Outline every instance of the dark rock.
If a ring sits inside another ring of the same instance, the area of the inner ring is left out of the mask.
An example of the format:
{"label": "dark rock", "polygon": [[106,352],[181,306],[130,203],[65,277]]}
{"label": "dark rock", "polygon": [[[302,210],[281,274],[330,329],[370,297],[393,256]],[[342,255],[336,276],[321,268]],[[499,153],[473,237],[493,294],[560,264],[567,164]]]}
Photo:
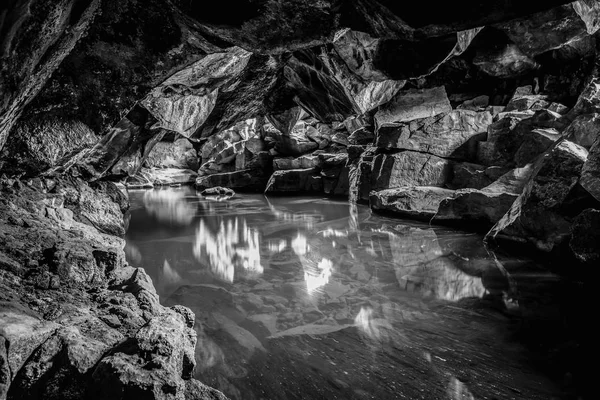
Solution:
{"label": "dark rock", "polygon": [[202,189],[220,186],[227,187],[238,190],[255,191],[263,191],[267,184],[269,178],[261,175],[254,170],[243,170],[233,172],[221,173],[198,177],[195,184],[196,188]]}
{"label": "dark rock", "polygon": [[505,170],[500,167],[491,167],[487,168],[478,164],[466,163],[455,163],[453,167],[452,181],[448,183],[448,187],[452,189],[459,189],[466,188],[481,189],[484,187],[489,185],[502,175],[501,171],[495,171],[498,170]]}
{"label": "dark rock", "polygon": [[470,145],[466,142],[478,135],[485,133],[492,122],[492,115],[487,112],[478,113],[473,111],[463,110],[456,110],[449,113],[423,119],[415,119],[409,122],[380,126],[377,132],[376,146],[385,149],[415,150],[429,153],[442,157],[447,157],[467,159],[472,158],[475,148],[474,144]]}
{"label": "dark rock", "polygon": [[584,114],[578,115],[564,131],[564,135],[570,140],[579,145],[588,149],[592,146],[594,142],[600,135],[600,114],[593,113],[595,114]]}
{"label": "dark rock", "polygon": [[568,216],[577,210],[572,207],[566,207],[569,195],[579,179],[583,165],[587,156],[587,150],[569,141],[561,141],[539,159],[534,166],[532,177],[509,210],[487,235],[492,238],[498,237],[528,243],[543,251],[550,251],[563,242],[570,234],[572,217]]}
{"label": "dark rock", "polygon": [[461,189],[456,191],[452,197],[442,200],[433,221],[438,222],[468,223],[479,230],[488,230],[506,214],[523,189],[532,172],[532,165],[521,168],[514,169],[501,176],[496,182],[479,190],[475,189]]}
{"label": "dark rock", "polygon": [[79,121],[73,120],[62,120],[58,118],[49,118],[44,120],[32,119],[18,124],[12,133],[1,154],[4,162],[11,166],[12,173],[23,171],[30,175],[38,174],[52,168],[65,164],[76,154],[80,151],[94,146],[99,139],[88,127]]}
{"label": "dark rock", "polygon": [[296,158],[275,158],[273,161],[273,169],[276,170],[305,169],[310,168],[320,167],[323,162],[322,158],[317,155],[306,155]]}
{"label": "dark rock", "polygon": [[370,206],[373,210],[380,211],[391,212],[402,216],[419,219],[430,219],[437,213],[440,202],[454,194],[453,190],[429,186],[412,186],[408,187],[398,188],[371,192],[369,200]]}
{"label": "dark rock", "polygon": [[267,115],[268,120],[272,123],[275,128],[281,132],[284,136],[289,136],[300,117],[303,110],[299,107],[294,107],[290,109],[275,115]]}
{"label": "dark rock", "polygon": [[277,137],[277,142],[275,146],[275,150],[282,155],[286,155],[297,156],[308,153],[319,148],[318,144],[314,142],[306,140],[307,141],[302,141],[297,138],[293,137],[283,136]]}
{"label": "dark rock", "polygon": [[168,186],[189,185],[194,183],[199,175],[196,172],[188,169],[170,168],[142,168],[135,176],[127,178],[125,185],[129,188],[149,188],[157,186]]}
{"label": "dark rock", "polygon": [[600,135],[590,149],[587,159],[584,164],[582,169],[580,182],[581,186],[597,200],[600,201]]}
{"label": "dark rock", "polygon": [[438,157],[434,155],[410,151],[406,151],[395,154],[389,155],[382,154],[375,157],[373,164],[371,175],[371,189],[377,191],[390,188],[398,188],[410,186],[434,186],[443,187],[450,179],[452,168],[452,162],[446,159]]}
{"label": "dark rock", "polygon": [[571,250],[580,261],[591,266],[596,266],[600,261],[600,210],[590,209],[586,209],[575,218],[571,230],[571,238],[569,243]]}
{"label": "dark rock", "polygon": [[387,103],[380,108],[375,115],[375,120],[377,128],[390,123],[412,121],[410,120],[433,117],[439,114],[448,113],[452,110],[444,87],[436,87],[438,88],[415,90],[400,91]]}
{"label": "dark rock", "polygon": [[292,193],[296,192],[317,193],[323,192],[323,184],[322,179],[313,167],[308,169],[300,169],[275,171],[269,180],[264,193]]}

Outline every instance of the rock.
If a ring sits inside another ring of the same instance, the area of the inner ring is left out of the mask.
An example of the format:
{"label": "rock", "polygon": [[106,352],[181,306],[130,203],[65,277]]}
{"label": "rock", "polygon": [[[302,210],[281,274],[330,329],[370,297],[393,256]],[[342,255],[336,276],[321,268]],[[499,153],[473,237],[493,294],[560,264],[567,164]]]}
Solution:
{"label": "rock", "polygon": [[202,191],[200,194],[203,196],[224,196],[228,198],[234,197],[235,193],[232,189],[221,187],[212,187]]}
{"label": "rock", "polygon": [[598,201],[600,201],[600,135],[590,149],[587,159],[584,164],[581,173],[580,185]]}
{"label": "rock", "polygon": [[555,129],[534,129],[523,138],[522,142],[514,156],[514,162],[516,167],[522,167],[534,160],[539,155],[546,151],[555,141],[559,139],[560,135]]}
{"label": "rock", "polygon": [[3,149],[1,155],[5,165],[10,165],[11,173],[24,172],[30,175],[38,174],[52,168],[64,165],[81,150],[94,146],[99,139],[88,126],[77,120],[63,119],[55,117],[46,119],[34,118],[18,124]]}
{"label": "rock", "polygon": [[307,141],[302,141],[294,137],[282,136],[279,136],[275,145],[275,149],[279,154],[285,155],[298,156],[310,152],[319,148],[318,144],[314,142],[306,140]]}
{"label": "rock", "polygon": [[435,186],[442,187],[449,181],[452,170],[452,162],[446,159],[433,155],[410,151],[406,151],[391,155],[381,154],[374,158],[371,176],[371,189],[377,191],[390,188],[398,188],[410,186]]}
{"label": "rock", "polygon": [[253,169],[249,169],[240,171],[221,173],[198,177],[195,184],[196,188],[203,189],[220,186],[227,187],[237,190],[256,191],[263,191],[266,186],[269,177],[262,176],[261,171],[257,171]]}
{"label": "rock", "polygon": [[193,184],[199,175],[194,171],[188,169],[168,168],[143,168],[134,176],[129,178],[125,181],[125,185],[129,188],[135,189],[140,188],[145,188],[157,186],[176,186]]}
{"label": "rock", "polygon": [[578,115],[564,131],[564,135],[570,140],[579,145],[588,149],[592,146],[594,142],[600,135],[600,114],[595,113],[591,114],[584,114]]}
{"label": "rock", "polygon": [[453,195],[455,191],[438,187],[424,186],[416,187],[412,186],[371,192],[369,199],[370,206],[373,210],[389,212],[416,219],[430,219],[437,213],[440,202],[446,198]]}
{"label": "rock", "polygon": [[505,112],[518,111],[525,111],[530,110],[537,111],[542,109],[546,109],[550,105],[548,101],[546,101],[547,97],[546,95],[536,95],[531,92],[530,86],[528,91],[526,88],[518,88],[515,93],[513,97],[509,102],[506,107]]}
{"label": "rock", "polygon": [[323,191],[323,183],[321,178],[313,167],[306,169],[299,169],[275,171],[269,180],[264,193],[292,193],[296,192],[319,193]]}
{"label": "rock", "polygon": [[483,111],[488,107],[489,103],[489,96],[483,95],[465,101],[455,108],[460,109],[475,111]]}
{"label": "rock", "polygon": [[513,44],[502,43],[479,50],[473,60],[473,64],[478,67],[481,71],[490,76],[500,78],[512,78],[530,72],[535,69],[538,65],[535,60],[529,57],[520,50],[519,47]]}
{"label": "rock", "polygon": [[[532,177],[526,185],[523,191],[515,201],[508,212],[494,226],[488,233],[488,237],[493,238],[499,237],[520,242],[530,243],[542,251],[550,251],[556,246],[562,243],[569,237],[571,228],[571,218],[563,210],[564,205],[571,191],[579,179],[583,165],[587,157],[587,151],[582,147],[565,140],[556,145],[539,159],[534,166]],[[577,211],[571,207],[570,213]]]}
{"label": "rock", "polygon": [[466,188],[481,189],[484,187],[489,185],[501,176],[503,172],[506,172],[505,168],[499,167],[486,167],[476,164],[464,162],[466,163],[457,163],[453,165],[453,177],[451,182],[449,182],[447,186],[452,189],[459,189]]}
{"label": "rock", "polygon": [[195,170],[199,169],[199,162],[197,154],[191,142],[185,138],[178,138],[173,142],[165,142],[163,141],[156,144],[149,153],[145,162],[146,166],[152,168],[171,168]]}
{"label": "rock", "polygon": [[574,220],[571,229],[571,236],[569,244],[571,250],[578,260],[590,266],[598,265],[600,261],[600,210],[590,209],[586,209],[577,216]]}
{"label": "rock", "polygon": [[229,400],[223,393],[200,382],[194,379],[185,382],[186,387],[185,388],[184,398],[187,400]]}
{"label": "rock", "polygon": [[398,122],[404,122],[416,119],[433,117],[442,113],[449,113],[452,109],[444,87],[438,87],[430,89],[414,89],[398,92],[389,102],[385,104],[376,112],[375,117],[376,126],[380,127],[386,124]]}
{"label": "rock", "polygon": [[185,380],[190,378],[195,365],[194,354],[194,347],[196,343],[196,334],[185,317],[175,311],[165,309],[163,313],[153,318],[134,335],[129,342],[125,343],[100,361],[93,371],[92,378],[95,393],[98,399],[126,398],[134,394],[139,398],[158,399],[183,398],[186,388]]}
{"label": "rock", "polygon": [[369,199],[369,194],[371,191],[371,181],[373,162],[375,152],[375,148],[369,148],[361,154],[360,158],[355,165],[351,166],[349,172],[349,198],[351,202],[359,202],[368,203]]}
{"label": "rock", "polygon": [[416,119],[406,123],[390,124],[379,127],[376,134],[376,146],[385,149],[415,150],[429,153],[441,157],[447,157],[467,159],[471,158],[476,146],[468,144],[469,140],[480,134],[484,134],[492,123],[492,115],[487,112],[478,113],[473,111],[463,110],[456,110],[449,113],[423,119]]}
{"label": "rock", "polygon": [[322,160],[319,156],[313,155],[306,155],[296,158],[277,158],[273,160],[273,169],[276,170],[303,169],[319,167],[322,165]]}
{"label": "rock", "polygon": [[469,223],[478,230],[488,230],[505,215],[523,189],[532,172],[532,165],[521,168],[514,169],[501,176],[496,182],[479,190],[473,189],[464,189],[458,190],[450,197],[440,202],[437,213],[432,220],[436,222],[452,222]]}
{"label": "rock", "polygon": [[581,92],[574,107],[566,115],[570,120],[574,120],[579,115],[600,113],[600,83],[599,78],[595,77],[590,80]]}
{"label": "rock", "polygon": [[267,115],[267,119],[272,123],[274,127],[278,130],[285,136],[289,136],[291,133],[294,127],[300,118],[302,111],[303,111],[301,107],[294,107],[290,109],[277,114]]}

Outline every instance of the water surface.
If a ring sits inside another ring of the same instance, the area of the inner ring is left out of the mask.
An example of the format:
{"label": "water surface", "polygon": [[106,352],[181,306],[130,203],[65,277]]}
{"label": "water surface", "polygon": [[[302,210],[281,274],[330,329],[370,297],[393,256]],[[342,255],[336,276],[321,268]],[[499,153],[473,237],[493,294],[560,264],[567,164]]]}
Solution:
{"label": "water surface", "polygon": [[195,311],[198,337],[196,377],[234,399],[533,399],[571,398],[570,370],[562,364],[564,351],[549,356],[564,328],[564,293],[572,287],[530,260],[499,255],[485,249],[481,236],[372,214],[367,207],[350,205],[346,202],[315,197],[266,197],[262,195],[237,195],[230,200],[204,199],[189,187],[130,192],[133,207],[128,218],[127,255],[131,265],[144,267],[153,279],[163,305],[183,304]]}

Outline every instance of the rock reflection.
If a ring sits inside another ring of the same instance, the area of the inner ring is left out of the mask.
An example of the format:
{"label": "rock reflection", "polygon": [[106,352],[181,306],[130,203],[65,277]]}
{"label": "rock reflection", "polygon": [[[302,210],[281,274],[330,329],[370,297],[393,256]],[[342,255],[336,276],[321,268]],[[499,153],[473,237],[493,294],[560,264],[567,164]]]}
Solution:
{"label": "rock reflection", "polygon": [[233,283],[236,269],[243,271],[245,275],[255,275],[262,274],[264,269],[261,263],[259,232],[255,229],[249,228],[243,218],[236,217],[228,220],[221,220],[216,233],[212,231],[204,220],[200,220],[196,233],[193,251],[196,260],[208,266],[215,276],[226,282]]}
{"label": "rock reflection", "polygon": [[305,280],[309,294],[312,293],[323,286],[328,283],[332,273],[332,268],[333,264],[329,259],[323,258],[317,265],[313,271],[309,267],[308,270],[305,267],[304,276]]}
{"label": "rock reflection", "polygon": [[175,225],[189,225],[194,219],[196,211],[194,205],[185,201],[185,197],[183,192],[174,190],[167,189],[165,190],[157,190],[147,191],[144,195],[143,201],[146,211],[160,222]]}

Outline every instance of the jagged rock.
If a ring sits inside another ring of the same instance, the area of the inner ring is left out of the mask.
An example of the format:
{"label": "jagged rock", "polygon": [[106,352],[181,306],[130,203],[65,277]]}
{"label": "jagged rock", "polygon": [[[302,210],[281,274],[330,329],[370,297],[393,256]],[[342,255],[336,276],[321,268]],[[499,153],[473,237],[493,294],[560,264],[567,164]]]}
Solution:
{"label": "jagged rock", "polygon": [[387,103],[378,110],[374,116],[377,128],[390,123],[410,121],[416,119],[433,117],[442,113],[450,113],[452,109],[444,87],[438,87],[430,89],[415,89],[399,92]]}
{"label": "jagged rock", "polygon": [[454,195],[442,201],[433,220],[437,222],[452,222],[469,223],[480,230],[487,230],[504,216],[523,189],[532,172],[532,165],[521,168],[514,169],[501,176],[496,182],[479,190],[475,189],[461,189],[456,191]]}
{"label": "jagged rock", "polygon": [[437,213],[440,202],[446,198],[450,197],[454,194],[453,190],[429,186],[412,186],[371,192],[369,199],[370,206],[373,210],[390,212],[413,218],[422,219],[430,219]]}
{"label": "jagged rock", "polygon": [[485,73],[491,76],[501,78],[509,78],[521,75],[525,73],[530,72],[539,66],[534,60],[525,54],[514,44],[502,44],[478,51],[472,63]]}
{"label": "jagged rock", "polygon": [[184,398],[187,400],[229,400],[223,393],[200,382],[194,379],[195,380],[189,380],[185,382],[186,387],[185,388]]}
{"label": "jagged rock", "polygon": [[485,167],[481,165],[466,162],[464,163],[457,163],[453,165],[452,181],[447,186],[452,189],[458,189],[467,188],[480,189],[491,184],[506,172],[506,168],[496,166],[494,167]]}
{"label": "jagged rock", "polygon": [[279,170],[302,169],[321,167],[323,160],[317,155],[306,155],[296,158],[277,158],[273,160],[273,170]]}
{"label": "jagged rock", "polygon": [[581,92],[574,107],[567,113],[567,117],[573,121],[578,115],[585,114],[591,114],[600,113],[600,82],[597,77],[590,80]]}
{"label": "jagged rock", "polygon": [[303,154],[308,153],[319,148],[318,144],[314,142],[306,140],[307,141],[302,141],[297,138],[293,137],[283,136],[279,136],[275,145],[275,150],[279,153],[283,155],[287,155],[298,156]]}
{"label": "jagged rock", "polygon": [[570,140],[588,149],[592,146],[594,142],[600,135],[600,115],[596,113],[591,114],[584,114],[578,115],[564,131],[564,135]]}
{"label": "jagged rock", "polygon": [[359,160],[351,168],[349,172],[349,179],[350,183],[349,194],[349,198],[351,202],[361,202],[365,203],[369,201],[369,194],[371,191],[371,182],[373,162],[375,155],[375,148],[369,148],[362,153]]}
{"label": "jagged rock", "polygon": [[582,169],[580,182],[581,186],[597,200],[600,201],[600,136],[599,136],[589,151],[588,157],[584,164]]}
{"label": "jagged rock", "polygon": [[264,193],[281,193],[306,192],[308,193],[323,192],[323,184],[322,179],[313,167],[308,169],[299,169],[275,171],[269,180]]}
{"label": "jagged rock", "polygon": [[375,157],[373,164],[371,175],[371,189],[377,191],[390,188],[399,188],[409,186],[434,186],[443,187],[450,179],[450,175],[452,171],[452,162],[446,159],[438,157],[434,155],[410,151],[405,151],[400,153],[390,155],[382,154]]}
{"label": "jagged rock", "polygon": [[[560,115],[547,110],[540,110],[529,118],[521,120],[513,116],[505,117],[489,126],[487,140],[478,142],[477,157],[479,163],[488,166],[498,165],[503,166],[523,166],[547,149],[549,145],[557,139],[558,132],[565,128]],[[518,153],[519,157],[515,157]]]}
{"label": "jagged rock", "polygon": [[172,142],[158,142],[149,153],[145,161],[146,166],[152,168],[172,168],[196,170],[199,168],[199,162],[197,154],[191,142],[185,138],[179,138]]}
{"label": "jagged rock", "polygon": [[472,99],[466,100],[455,108],[460,109],[475,111],[484,111],[488,107],[489,103],[489,96],[485,95],[481,95],[476,97]]}
{"label": "jagged rock", "polygon": [[[583,165],[587,157],[587,151],[582,147],[568,141],[562,141],[556,145],[537,161],[532,172],[532,177],[510,209],[490,231],[487,236],[494,238],[498,237],[523,242],[527,242],[544,251],[550,251],[556,246],[562,243],[569,236],[571,227],[571,218],[562,210],[568,199],[571,191],[579,179]],[[572,206],[568,213],[572,214],[575,210]]]}
{"label": "jagged rock", "polygon": [[195,365],[194,352],[194,347],[196,343],[196,334],[191,328],[194,322],[193,315],[189,309],[179,306],[182,309],[187,310],[188,315],[180,313],[176,310],[165,309],[163,313],[153,318],[134,335],[130,341],[117,348],[113,353],[103,358],[94,369],[92,376],[95,393],[98,399],[126,398],[133,395],[141,399],[160,399],[183,398],[186,388],[185,380],[190,378]]}
{"label": "jagged rock", "polygon": [[269,178],[261,175],[260,171],[250,169],[238,171],[214,174],[210,175],[197,177],[195,185],[197,189],[202,189],[221,186],[224,187],[228,187],[236,190],[257,191],[263,191]]}
{"label": "jagged rock", "polygon": [[600,211],[593,209],[586,209],[575,218],[571,230],[571,236],[569,244],[572,252],[582,262],[586,263],[590,266],[598,265],[600,261]]}
{"label": "jagged rock", "polygon": [[449,113],[423,119],[416,119],[405,123],[389,124],[379,127],[375,144],[378,148],[389,149],[412,150],[425,152],[442,157],[447,157],[467,159],[471,158],[474,152],[475,144],[468,144],[469,140],[477,135],[485,133],[492,122],[492,115],[487,112],[478,113],[473,111],[463,110],[454,110]]}
{"label": "jagged rock", "polygon": [[507,105],[505,110],[506,112],[517,111],[524,111],[531,110],[536,111],[548,108],[549,104],[546,100],[548,96],[537,94],[533,94],[531,86],[521,87],[516,90],[512,98]]}
{"label": "jagged rock", "polygon": [[323,190],[325,194],[336,195],[348,195],[349,189],[349,169],[346,165],[348,160],[348,154],[343,153],[331,156],[324,154],[318,156],[322,161],[322,168],[320,173],[323,183]]}
{"label": "jagged rock", "polygon": [[232,189],[221,187],[213,187],[203,190],[200,194],[203,196],[224,196],[229,198],[234,197],[235,193]]}
{"label": "jagged rock", "polygon": [[303,111],[301,107],[294,107],[290,109],[278,114],[274,115],[272,114],[267,116],[267,118],[273,125],[276,129],[280,131],[283,135],[288,136],[290,135],[297,122],[298,122]]}
{"label": "jagged rock", "polygon": [[19,123],[12,133],[1,154],[4,167],[0,163],[0,170],[10,166],[11,173],[24,171],[31,176],[45,171],[51,168],[63,165],[81,150],[94,146],[99,139],[86,125],[76,120],[64,120],[57,118],[49,118],[44,120],[33,119]]}

